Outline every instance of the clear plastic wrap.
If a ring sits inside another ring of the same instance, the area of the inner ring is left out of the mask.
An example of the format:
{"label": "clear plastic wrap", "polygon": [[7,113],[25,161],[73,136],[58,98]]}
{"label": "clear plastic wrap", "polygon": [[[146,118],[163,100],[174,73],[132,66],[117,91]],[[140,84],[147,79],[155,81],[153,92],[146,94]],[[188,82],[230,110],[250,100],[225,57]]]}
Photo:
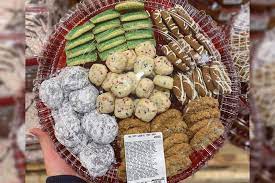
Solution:
{"label": "clear plastic wrap", "polygon": [[[120,149],[117,145],[115,140],[112,144],[115,151],[117,161],[113,164],[105,176],[94,178],[80,162],[78,157],[73,154],[56,139],[53,127],[55,123],[51,114],[51,110],[45,106],[39,97],[39,92],[41,84],[43,81],[58,75],[60,69],[66,66],[66,55],[64,51],[66,41],[65,37],[69,31],[77,25],[81,25],[92,17],[105,10],[109,9],[121,1],[91,1],[87,0],[78,4],[75,9],[63,18],[60,23],[56,25],[55,30],[47,42],[39,59],[39,68],[38,75],[35,82],[36,104],[41,125],[43,130],[47,132],[54,143],[57,151],[63,159],[65,159],[68,164],[81,175],[89,180],[97,182],[118,182],[118,168],[120,165],[120,160],[119,155]],[[195,21],[199,26],[193,25],[196,29],[202,32],[209,37],[215,48],[212,53],[219,55],[222,62],[224,64],[231,81],[231,86],[232,92],[229,94],[216,96],[220,102],[221,120],[225,128],[225,133],[207,147],[192,153],[190,157],[192,164],[188,169],[179,172],[175,175],[167,178],[169,182],[178,182],[188,177],[204,166],[207,161],[212,158],[217,151],[222,146],[234,119],[236,118],[239,106],[238,99],[240,92],[240,84],[230,54],[228,42],[220,29],[213,20],[202,11],[197,10],[185,1],[156,1],[144,1],[145,5],[145,9],[151,12],[158,9],[164,10],[173,7],[177,4],[182,6]],[[161,48],[166,42],[167,37],[163,36],[162,32],[154,28],[157,45],[157,53],[161,55]],[[175,108],[182,109],[175,102]],[[215,52],[216,48],[219,53]],[[81,66],[85,66],[84,64],[80,64]]]}

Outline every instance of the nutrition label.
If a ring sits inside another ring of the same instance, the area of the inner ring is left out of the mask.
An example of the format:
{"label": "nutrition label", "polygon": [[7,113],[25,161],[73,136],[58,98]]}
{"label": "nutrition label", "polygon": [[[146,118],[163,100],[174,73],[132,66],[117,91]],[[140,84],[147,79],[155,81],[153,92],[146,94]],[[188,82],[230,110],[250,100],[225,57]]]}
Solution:
{"label": "nutrition label", "polygon": [[124,136],[125,154],[126,160],[127,182],[130,183],[167,183],[166,175],[165,160],[164,156],[163,143],[163,138],[162,133],[156,132],[158,133],[150,133],[138,134],[126,135]]}

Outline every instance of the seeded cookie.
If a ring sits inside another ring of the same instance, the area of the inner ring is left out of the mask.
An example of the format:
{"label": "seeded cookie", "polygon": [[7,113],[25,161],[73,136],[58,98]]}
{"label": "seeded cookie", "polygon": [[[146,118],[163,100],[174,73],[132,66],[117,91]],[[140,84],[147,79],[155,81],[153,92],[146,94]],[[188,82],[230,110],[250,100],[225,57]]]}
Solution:
{"label": "seeded cookie", "polygon": [[126,174],[127,176],[126,171],[126,163],[124,162],[122,162],[118,168],[117,173],[117,175],[119,179],[120,180],[124,182],[126,181]]}
{"label": "seeded cookie", "polygon": [[190,167],[192,163],[189,157],[184,156],[184,157],[177,155],[173,155],[175,156],[171,156],[167,158],[166,157],[165,163],[166,161],[166,172],[167,176],[173,176],[179,173],[180,172],[185,170]]}
{"label": "seeded cookie", "polygon": [[184,61],[177,57],[177,56],[173,51],[168,45],[163,45],[161,49],[164,54],[165,54],[167,58],[173,65],[179,69],[184,72],[188,71],[190,69]]}
{"label": "seeded cookie", "polygon": [[125,31],[132,31],[142,29],[151,29],[152,27],[152,23],[150,19],[146,19],[144,20],[138,20],[125,23],[122,25]]}
{"label": "seeded cookie", "polygon": [[141,99],[138,103],[136,107],[135,114],[135,116],[142,120],[142,121],[149,122],[156,116],[157,112],[157,106],[152,102],[148,99]]}
{"label": "seeded cookie", "polygon": [[127,44],[122,44],[118,46],[111,49],[105,51],[101,53],[99,53],[99,56],[102,61],[106,61],[109,55],[110,55],[116,52],[122,52],[127,50],[128,49]]}
{"label": "seeded cookie", "polygon": [[207,119],[218,118],[219,120],[220,116],[220,112],[219,109],[215,108],[210,108],[205,110],[199,111],[198,112],[188,115],[184,115],[184,118],[188,125],[190,127],[199,121],[201,121]]}
{"label": "seeded cookie", "polygon": [[141,56],[145,55],[149,57],[154,58],[156,55],[156,50],[155,45],[148,41],[138,44],[136,48],[135,47],[135,51],[138,56]]}
{"label": "seeded cookie", "polygon": [[142,121],[136,118],[126,118],[128,119],[124,119],[120,121],[118,125],[119,125],[119,132],[123,134],[123,133],[128,131],[133,128],[144,128],[148,130],[149,132],[150,128],[150,124]]}
{"label": "seeded cookie", "polygon": [[187,115],[195,113],[202,110],[206,110],[210,108],[214,108],[218,109],[219,105],[219,103],[217,99],[210,97],[202,97],[202,98],[190,101],[187,106],[185,110],[185,114]]}
{"label": "seeded cookie", "polygon": [[88,32],[84,34],[75,39],[68,41],[67,41],[65,46],[65,50],[69,50],[81,45],[91,41],[94,39],[94,36],[92,32]]}
{"label": "seeded cookie", "polygon": [[124,52],[116,52],[112,54],[107,57],[106,64],[107,66],[112,72],[117,73],[122,73],[125,69],[127,65],[127,59],[123,53]]}
{"label": "seeded cookie", "polygon": [[140,10],[144,9],[144,3],[137,1],[123,1],[125,2],[121,2],[115,6],[115,9],[118,11],[129,11],[136,10]]}
{"label": "seeded cookie", "polygon": [[115,105],[115,99],[114,95],[110,92],[106,92],[108,93],[104,93],[98,96],[97,99],[96,103],[98,112],[103,113],[112,113],[114,111]]}
{"label": "seeded cookie", "polygon": [[149,13],[145,11],[136,11],[138,12],[134,12],[124,13],[126,14],[121,15],[120,19],[122,22],[126,22],[138,20],[146,19],[150,17]]}
{"label": "seeded cookie", "polygon": [[112,84],[111,90],[115,96],[120,98],[128,96],[131,92],[133,87],[133,82],[132,80],[128,75],[124,74],[120,74],[114,81],[113,86]]}
{"label": "seeded cookie", "polygon": [[125,69],[125,70],[130,71],[128,70],[132,70],[134,69],[134,65],[136,61],[137,56],[134,50],[126,50],[128,51],[124,51],[123,53],[127,59],[127,65]]}
{"label": "seeded cookie", "polygon": [[79,26],[78,26],[74,28],[65,36],[66,40],[72,40],[77,38],[87,32],[93,29],[95,26],[92,22],[88,22],[83,25]]}
{"label": "seeded cookie", "polygon": [[110,29],[98,34],[95,37],[95,41],[96,39],[97,43],[99,43],[109,40],[118,36],[120,36],[124,34],[125,33],[124,29],[121,28],[121,27],[117,27],[119,28]]}
{"label": "seeded cookie", "polygon": [[109,72],[106,77],[106,78],[103,82],[101,86],[105,91],[110,91],[111,87],[112,87],[115,80],[118,76],[120,74]]}
{"label": "seeded cookie", "polygon": [[215,122],[220,120],[216,118],[212,118],[214,119],[208,119],[200,121],[196,123],[190,127],[190,131],[191,131],[195,134],[201,129],[205,127],[210,125],[210,123]]}
{"label": "seeded cookie", "polygon": [[153,81],[155,85],[159,86],[160,87],[168,89],[172,89],[173,87],[173,83],[174,81],[172,77],[166,76],[156,75]]}
{"label": "seeded cookie", "polygon": [[165,153],[165,157],[169,157],[174,155],[187,156],[187,157],[192,153],[192,149],[190,145],[187,143],[179,143],[181,144],[176,144],[169,149],[167,149]]}
{"label": "seeded cookie", "polygon": [[197,151],[205,148],[220,137],[224,132],[224,127],[220,121],[213,121],[210,125],[206,126],[198,131],[194,136],[190,143],[193,149]]}
{"label": "seeded cookie", "polygon": [[92,32],[93,30],[93,34],[98,34],[108,30],[111,29],[115,28],[120,27],[120,21],[117,17],[116,19],[111,20],[97,24],[93,29]]}
{"label": "seeded cookie", "polygon": [[164,150],[166,151],[174,146],[174,145],[179,144],[185,143],[189,143],[189,139],[187,135],[183,133],[173,133],[175,134],[171,134],[171,136],[170,136],[165,139],[164,140],[163,145],[164,143]]}
{"label": "seeded cookie", "polygon": [[155,65],[155,66],[154,70],[156,74],[161,75],[170,75],[173,71],[173,66],[168,60],[165,56],[158,56],[154,59]]}
{"label": "seeded cookie", "polygon": [[150,57],[146,55],[142,55],[138,56],[136,61],[134,65],[134,71],[136,74],[140,74],[142,76],[147,76],[151,75],[154,69],[155,63],[154,65],[154,60]]}
{"label": "seeded cookie", "polygon": [[151,95],[149,99],[153,102],[154,102],[157,107],[158,111],[158,113],[161,113],[167,111],[171,105],[171,102],[169,98],[162,92],[158,91]]}
{"label": "seeded cookie", "polygon": [[97,86],[100,86],[105,79],[107,75],[108,71],[106,66],[102,64],[93,64],[89,71],[89,80],[94,84]]}
{"label": "seeded cookie", "polygon": [[125,98],[117,99],[115,101],[115,109],[114,113],[117,118],[124,119],[132,116],[134,110],[134,106],[133,101],[132,99],[128,97],[123,97]]}
{"label": "seeded cookie", "polygon": [[112,9],[110,9],[98,14],[92,18],[91,17],[91,21],[94,25],[95,24],[103,22],[114,19],[120,17],[120,13]]}
{"label": "seeded cookie", "polygon": [[154,87],[154,85],[153,81],[147,78],[142,78],[139,82],[136,88],[136,92],[135,92],[138,97],[141,98],[149,98],[149,97],[153,91]]}

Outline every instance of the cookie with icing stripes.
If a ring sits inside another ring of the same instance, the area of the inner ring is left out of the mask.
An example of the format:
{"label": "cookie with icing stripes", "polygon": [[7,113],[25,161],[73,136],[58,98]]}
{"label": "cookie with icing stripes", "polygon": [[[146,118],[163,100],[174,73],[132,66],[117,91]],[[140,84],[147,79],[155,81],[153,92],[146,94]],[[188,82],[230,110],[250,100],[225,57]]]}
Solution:
{"label": "cookie with icing stripes", "polygon": [[180,33],[179,28],[175,23],[173,19],[168,11],[162,11],[160,12],[163,20],[167,26],[168,28],[175,37],[178,38],[178,39],[183,37],[184,36]]}

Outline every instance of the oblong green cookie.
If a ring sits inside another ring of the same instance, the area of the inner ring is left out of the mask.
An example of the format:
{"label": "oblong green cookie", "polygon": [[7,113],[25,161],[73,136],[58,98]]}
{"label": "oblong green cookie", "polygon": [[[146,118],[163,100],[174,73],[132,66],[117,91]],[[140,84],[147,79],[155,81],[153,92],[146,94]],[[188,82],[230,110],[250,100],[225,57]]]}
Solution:
{"label": "oblong green cookie", "polygon": [[93,33],[96,34],[103,32],[107,30],[115,28],[120,27],[120,21],[118,17],[117,19],[115,19],[104,22],[97,24],[93,30]]}
{"label": "oblong green cookie", "polygon": [[144,39],[149,38],[153,38],[153,31],[150,29],[146,30],[139,30],[127,32],[125,34],[126,39],[129,40]]}
{"label": "oblong green cookie", "polygon": [[123,27],[125,31],[129,31],[141,29],[145,29],[152,28],[152,24],[151,20],[147,19],[145,20],[140,20],[129,22],[123,24]]}
{"label": "oblong green cookie", "polygon": [[66,43],[65,50],[69,50],[81,45],[86,43],[94,39],[94,36],[92,32],[88,32],[75,39],[70,41],[69,39]]}
{"label": "oblong green cookie", "polygon": [[97,53],[95,52],[91,53],[90,53],[76,57],[69,59],[67,59],[67,62],[66,62],[68,66],[72,66],[76,65],[85,64],[90,62],[94,62],[97,61]]}
{"label": "oblong green cookie", "polygon": [[88,22],[80,26],[78,26],[72,29],[65,37],[66,40],[71,40],[75,39],[85,33],[93,29],[95,26],[92,22]]}
{"label": "oblong green cookie", "polygon": [[149,13],[145,11],[137,11],[139,12],[134,12],[126,13],[122,15],[121,15],[120,19],[122,22],[126,22],[138,20],[146,19],[150,17]]}
{"label": "oblong green cookie", "polygon": [[90,42],[92,43],[89,43],[82,45],[70,50],[66,51],[66,55],[68,59],[76,57],[82,55],[89,53],[90,53],[95,50],[96,50],[96,47],[94,42]]}
{"label": "oblong green cookie", "polygon": [[122,2],[116,5],[115,8],[118,11],[124,11],[139,10],[144,9],[144,3],[137,1],[124,1],[126,2]]}
{"label": "oblong green cookie", "polygon": [[114,29],[110,29],[101,33],[97,34],[95,37],[95,38],[98,44],[99,43],[100,43],[113,38],[124,34],[125,33],[124,29],[120,28],[116,28]]}
{"label": "oblong green cookie", "polygon": [[95,24],[103,22],[114,19],[120,16],[120,13],[115,10],[110,9],[112,10],[107,10],[97,15],[92,18],[91,17],[91,22]]}
{"label": "oblong green cookie", "polygon": [[133,49],[136,48],[137,45],[144,42],[149,41],[155,46],[156,46],[156,41],[153,39],[141,39],[137,40],[127,41],[127,45],[129,49]]}
{"label": "oblong green cookie", "polygon": [[117,37],[116,37],[107,41],[101,43],[97,45],[97,48],[99,52],[103,52],[109,49],[113,48],[126,42],[126,38],[123,36],[119,36]]}
{"label": "oblong green cookie", "polygon": [[122,44],[118,46],[111,49],[105,51],[101,53],[99,53],[99,56],[102,61],[106,61],[107,57],[111,54],[115,52],[124,51],[128,50],[127,44],[125,43],[123,44]]}

